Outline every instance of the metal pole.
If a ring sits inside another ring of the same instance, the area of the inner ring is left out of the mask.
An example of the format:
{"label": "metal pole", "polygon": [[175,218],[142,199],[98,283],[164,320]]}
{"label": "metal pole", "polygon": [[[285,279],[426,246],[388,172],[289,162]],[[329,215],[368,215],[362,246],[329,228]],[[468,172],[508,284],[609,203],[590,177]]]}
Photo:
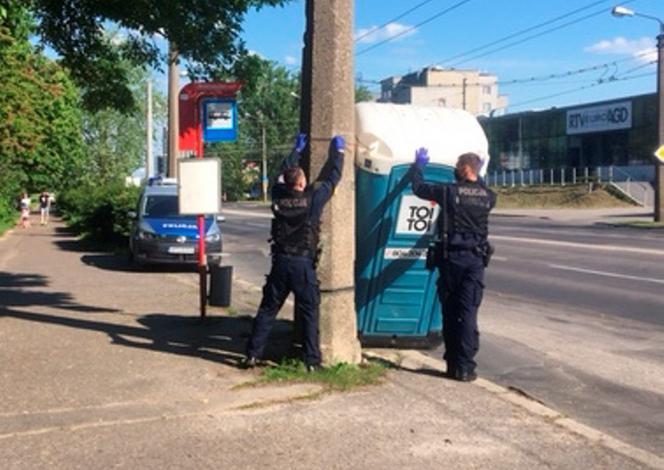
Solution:
{"label": "metal pole", "polygon": [[539,185],[544,185],[544,169],[540,169],[539,172]]}
{"label": "metal pole", "polygon": [[266,127],[264,123],[261,123],[262,129],[262,184],[263,202],[267,204],[268,194],[267,196],[268,188],[267,163],[267,154],[266,131]]}
{"label": "metal pole", "polygon": [[516,173],[515,170],[512,170],[511,173],[511,187],[515,187],[515,183],[516,177],[515,178]]}
{"label": "metal pole", "polygon": [[[658,101],[658,142],[659,146],[664,145],[664,23],[660,22],[660,33],[657,38],[658,58],[658,81],[657,85]],[[655,164],[655,202],[654,221],[659,222],[664,221],[664,164],[657,160]]]}
{"label": "metal pole", "polygon": [[572,172],[572,184],[575,185],[576,185],[577,181],[577,171],[576,167],[573,167]]}
{"label": "metal pole", "polygon": [[609,165],[608,176],[609,182],[612,183],[613,181],[613,165],[611,165],[610,167]]}
{"label": "metal pole", "polygon": [[602,182],[602,176],[601,167],[597,167],[597,182],[600,183]]}
{"label": "metal pole", "polygon": [[153,119],[152,96],[152,84],[151,80],[147,80],[146,101],[146,150],[145,173],[146,180],[154,175],[153,166]]}
{"label": "metal pole", "polygon": [[584,182],[587,183],[589,182],[589,169],[590,168],[586,167],[584,169]]}
{"label": "metal pole", "polygon": [[506,186],[506,174],[504,169],[502,172],[502,185],[503,187]]}
{"label": "metal pole", "polygon": [[179,54],[176,45],[170,41],[168,55],[168,177],[177,178],[177,159],[179,155],[179,148],[178,144],[179,134],[178,130],[179,124],[179,99],[178,95],[179,91],[178,58]]}
{"label": "metal pole", "polygon": [[550,183],[552,187],[554,184],[554,169],[550,169]]}
{"label": "metal pole", "polygon": [[524,186],[524,174],[523,169],[520,169],[520,186]]}
{"label": "metal pole", "polygon": [[532,186],[533,184],[533,170],[531,169],[529,169],[529,185]]}
{"label": "metal pole", "polygon": [[565,186],[565,167],[561,168],[561,185],[564,186]]}

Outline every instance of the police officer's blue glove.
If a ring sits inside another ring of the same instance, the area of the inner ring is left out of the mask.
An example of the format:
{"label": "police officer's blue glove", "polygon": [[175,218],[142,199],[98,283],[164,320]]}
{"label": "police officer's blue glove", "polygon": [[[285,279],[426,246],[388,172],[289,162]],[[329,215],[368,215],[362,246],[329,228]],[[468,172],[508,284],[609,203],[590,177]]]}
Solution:
{"label": "police officer's blue glove", "polygon": [[333,137],[332,142],[333,147],[337,152],[342,153],[345,151],[346,144],[343,136],[337,136]]}
{"label": "police officer's blue glove", "polygon": [[426,148],[422,147],[417,150],[415,156],[415,163],[418,167],[422,168],[426,166],[429,162],[430,158],[428,154],[428,150]]}
{"label": "police officer's blue glove", "polygon": [[304,133],[299,133],[296,139],[295,148],[294,148],[297,153],[302,153],[304,150],[307,144],[307,135]]}

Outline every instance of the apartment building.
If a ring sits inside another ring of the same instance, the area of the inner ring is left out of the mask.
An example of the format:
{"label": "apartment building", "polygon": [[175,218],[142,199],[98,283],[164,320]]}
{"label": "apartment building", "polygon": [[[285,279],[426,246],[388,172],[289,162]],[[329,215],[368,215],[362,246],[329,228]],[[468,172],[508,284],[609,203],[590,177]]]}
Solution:
{"label": "apartment building", "polygon": [[420,71],[401,76],[395,76],[387,78],[381,81],[381,95],[379,101],[426,106],[437,106],[464,109],[475,115],[481,115],[492,116],[505,114],[508,103],[507,97],[499,94],[498,88],[497,77],[477,70],[446,69],[436,67],[427,67]]}

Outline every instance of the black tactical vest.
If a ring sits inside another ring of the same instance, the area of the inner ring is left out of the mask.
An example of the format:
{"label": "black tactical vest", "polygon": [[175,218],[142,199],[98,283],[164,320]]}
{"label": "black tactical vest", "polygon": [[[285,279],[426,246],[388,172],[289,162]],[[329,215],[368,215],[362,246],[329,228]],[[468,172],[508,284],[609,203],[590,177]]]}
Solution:
{"label": "black tactical vest", "polygon": [[484,237],[488,236],[488,219],[489,213],[494,204],[495,198],[493,193],[488,189],[479,183],[465,182],[460,182],[450,187],[448,192],[447,211],[449,217],[448,228],[449,233],[473,233]]}
{"label": "black tactical vest", "polygon": [[315,258],[318,246],[319,234],[319,223],[314,224],[309,220],[312,198],[311,191],[298,192],[294,191],[287,191],[277,199],[273,200],[272,209],[275,217],[272,222],[272,239],[276,253]]}

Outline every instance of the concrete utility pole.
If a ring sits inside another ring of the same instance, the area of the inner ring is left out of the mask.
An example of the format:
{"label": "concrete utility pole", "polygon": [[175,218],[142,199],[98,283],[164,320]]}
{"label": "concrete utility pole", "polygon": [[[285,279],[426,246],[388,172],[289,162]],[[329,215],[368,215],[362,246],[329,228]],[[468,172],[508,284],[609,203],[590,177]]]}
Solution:
{"label": "concrete utility pole", "polygon": [[168,177],[177,178],[177,159],[179,155],[178,141],[179,139],[179,92],[178,51],[174,43],[170,42],[168,56],[168,169],[167,173]]}
{"label": "concrete utility pole", "polygon": [[261,186],[263,197],[263,202],[267,204],[268,198],[268,188],[267,165],[267,149],[266,132],[266,128],[265,123],[261,120],[261,134],[262,156]]}
{"label": "concrete utility pole", "polygon": [[146,179],[148,179],[154,175],[153,166],[153,120],[152,97],[152,83],[149,79],[147,83],[146,98],[146,154],[145,171]]}
{"label": "concrete utility pole", "polygon": [[337,134],[345,136],[347,147],[343,177],[324,213],[322,224],[321,238],[323,253],[318,273],[321,281],[321,348],[324,362],[328,364],[337,362],[358,363],[361,359],[361,351],[357,336],[356,315],[354,301],[354,260],[355,256],[354,197],[354,111],[353,22],[354,0],[306,0],[307,29],[303,57],[303,73],[301,119],[301,131],[309,133],[310,138],[309,153],[304,155],[303,166],[309,169],[309,176],[316,177],[326,161],[331,138]]}
{"label": "concrete utility pole", "polygon": [[[658,99],[658,140],[659,146],[664,145],[664,23],[660,22],[660,33],[657,38],[658,58],[658,83],[657,87]],[[664,222],[664,165],[661,161],[657,160],[655,164],[655,216],[654,218],[656,222]]]}
{"label": "concrete utility pole", "polygon": [[[658,147],[664,146],[664,19],[647,14],[643,14],[622,6],[616,6],[610,11],[614,16],[619,18],[624,17],[639,17],[650,20],[655,21],[659,24],[659,33],[657,37],[658,68],[657,75],[658,117]],[[657,222],[664,222],[664,164],[658,159],[655,163],[655,186],[654,219]]]}

